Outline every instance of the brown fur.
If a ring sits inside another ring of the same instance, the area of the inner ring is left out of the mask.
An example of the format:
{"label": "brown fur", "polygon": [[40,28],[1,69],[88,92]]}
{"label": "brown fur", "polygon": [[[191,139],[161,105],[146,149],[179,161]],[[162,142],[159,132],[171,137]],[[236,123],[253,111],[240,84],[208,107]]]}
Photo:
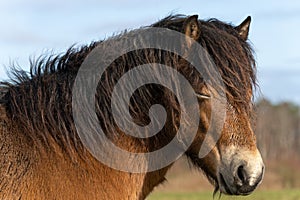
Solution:
{"label": "brown fur", "polygon": [[[152,191],[155,186],[164,181],[164,177],[170,166],[157,171],[145,174],[133,174],[122,172],[109,168],[98,161],[85,149],[76,133],[76,129],[72,117],[72,109],[71,90],[77,72],[84,59],[95,47],[99,42],[90,45],[79,49],[71,48],[65,55],[40,59],[31,65],[31,70],[29,74],[23,71],[17,70],[12,71],[14,76],[10,82],[2,83],[2,87],[6,90],[0,97],[0,135],[0,162],[1,166],[0,177],[0,198],[5,199],[143,199]],[[148,152],[158,149],[168,143],[176,134],[180,112],[178,101],[169,91],[156,85],[151,85],[139,90],[133,95],[130,110],[136,123],[146,125],[149,121],[147,114],[150,106],[156,103],[160,103],[166,108],[168,115],[166,125],[157,136],[145,139],[139,139],[128,136],[120,131],[110,132],[115,125],[108,106],[110,102],[109,97],[119,77],[132,67],[151,62],[159,63],[174,67],[187,77],[197,92],[201,93],[206,88],[201,77],[182,57],[160,50],[148,49],[131,52],[117,59],[106,71],[98,86],[97,101],[97,112],[101,125],[110,139],[121,147],[133,152]],[[244,120],[248,120],[251,110],[252,91],[255,85],[255,64],[250,45],[239,37],[238,33],[233,26],[214,19],[206,21],[201,21],[201,31],[198,41],[208,52],[217,66],[226,87],[225,91],[229,104],[233,106],[234,112],[244,116]],[[208,126],[209,102],[199,101],[201,108],[201,122],[196,140],[187,153],[194,163],[201,168],[214,183],[215,179],[214,160],[209,154],[203,161],[195,157]],[[163,27],[181,32],[186,16],[170,16],[152,25],[152,27]],[[221,141],[225,144],[229,136],[224,133]],[[228,129],[241,132],[234,127],[228,127]]]}

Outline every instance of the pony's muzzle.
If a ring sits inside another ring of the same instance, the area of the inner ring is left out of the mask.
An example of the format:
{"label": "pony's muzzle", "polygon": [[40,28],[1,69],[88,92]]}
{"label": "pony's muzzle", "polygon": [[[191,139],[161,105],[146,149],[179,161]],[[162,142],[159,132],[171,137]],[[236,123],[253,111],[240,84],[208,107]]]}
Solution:
{"label": "pony's muzzle", "polygon": [[238,153],[233,156],[231,161],[227,160],[222,165],[219,170],[219,175],[218,179],[220,191],[223,193],[233,195],[247,195],[254,191],[258,185],[262,182],[265,167],[262,160],[259,151],[255,154],[249,154],[249,151],[248,154],[242,154]]}
{"label": "pony's muzzle", "polygon": [[255,166],[255,169],[250,169],[252,168],[246,165],[241,165],[238,167],[236,173],[235,171],[234,183],[236,186],[237,190],[237,194],[244,195],[250,194],[261,182],[263,177],[264,171],[264,166],[263,164]]}

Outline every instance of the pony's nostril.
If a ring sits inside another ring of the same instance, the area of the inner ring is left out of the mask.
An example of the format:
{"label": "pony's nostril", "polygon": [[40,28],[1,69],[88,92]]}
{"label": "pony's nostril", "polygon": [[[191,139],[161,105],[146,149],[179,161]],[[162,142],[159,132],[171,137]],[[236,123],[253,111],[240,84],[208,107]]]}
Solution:
{"label": "pony's nostril", "polygon": [[237,175],[240,180],[241,180],[242,184],[245,184],[247,180],[247,176],[243,165],[242,165],[238,167],[237,171]]}

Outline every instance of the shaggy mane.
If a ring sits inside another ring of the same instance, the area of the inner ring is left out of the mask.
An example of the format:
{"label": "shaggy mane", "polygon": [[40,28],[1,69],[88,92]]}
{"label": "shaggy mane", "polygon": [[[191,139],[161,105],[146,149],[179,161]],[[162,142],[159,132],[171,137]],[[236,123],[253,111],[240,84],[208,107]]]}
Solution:
{"label": "shaggy mane", "polygon": [[[44,145],[48,146],[49,137],[57,143],[63,149],[71,154],[79,149],[83,149],[76,133],[76,129],[72,117],[72,87],[78,70],[86,57],[101,41],[79,48],[71,47],[65,54],[56,56],[42,57],[34,62],[31,62],[30,71],[26,72],[22,70],[12,69],[11,74],[13,75],[10,81],[1,83],[0,88],[0,106],[4,105],[8,117],[29,137],[33,138],[37,135]],[[226,95],[229,103],[239,110],[251,111],[252,92],[256,85],[256,73],[255,62],[250,44],[239,38],[238,33],[233,26],[215,19],[200,20],[201,35],[199,41],[203,48],[209,53],[217,67],[223,79],[226,89]],[[106,72],[107,77],[115,78],[121,72],[125,72],[129,69],[123,69],[130,65],[135,66],[146,63],[149,59],[152,61],[157,61],[163,64],[173,64],[177,62],[173,60],[169,61],[165,59],[159,60],[160,55],[169,57],[174,56],[165,52],[152,50],[144,52],[137,51],[123,57],[116,61],[113,69]],[[184,15],[171,15],[150,26],[165,28],[182,32],[183,23],[186,18]],[[99,99],[104,98],[105,104],[99,104],[99,117],[107,117],[106,108],[108,100],[103,97],[112,87],[116,83],[108,81],[108,89],[100,84],[99,89]],[[155,95],[147,94],[151,89],[147,92],[139,95],[149,97],[153,102],[141,102],[147,104],[154,103],[161,100],[161,92]],[[117,65],[119,61],[127,62],[127,66]],[[154,59],[148,56],[154,54]],[[139,123],[146,123],[145,120]],[[152,90],[156,90],[155,86]],[[140,141],[143,143],[147,141]]]}

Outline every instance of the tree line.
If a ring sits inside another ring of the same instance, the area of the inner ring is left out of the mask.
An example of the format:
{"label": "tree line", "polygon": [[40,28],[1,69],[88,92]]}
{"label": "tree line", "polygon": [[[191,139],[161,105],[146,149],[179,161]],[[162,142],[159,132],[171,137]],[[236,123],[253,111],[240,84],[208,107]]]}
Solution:
{"label": "tree line", "polygon": [[263,157],[270,160],[279,159],[293,159],[300,158],[300,111],[299,106],[293,103],[289,102],[284,102],[276,104],[272,104],[269,100],[263,99],[256,103],[255,108],[254,126],[254,130],[256,134],[258,146],[261,152]]}

